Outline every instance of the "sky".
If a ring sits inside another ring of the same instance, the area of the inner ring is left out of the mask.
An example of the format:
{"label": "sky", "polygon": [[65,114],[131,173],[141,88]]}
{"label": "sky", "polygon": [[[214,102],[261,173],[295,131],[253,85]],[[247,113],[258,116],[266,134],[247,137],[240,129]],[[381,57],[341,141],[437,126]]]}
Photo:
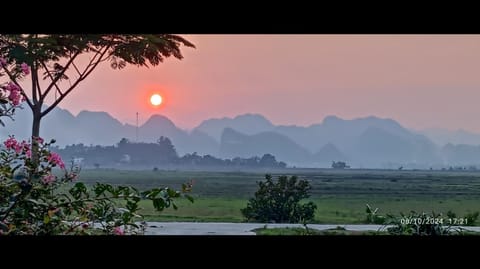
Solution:
{"label": "sky", "polygon": [[[140,125],[154,114],[165,115],[181,128],[188,129],[194,128],[205,119],[227,117],[248,113],[260,113],[276,124],[305,126],[322,122],[323,118],[329,115],[350,119],[372,115],[383,118],[391,118],[408,128],[419,130],[429,128],[462,129],[480,133],[480,35],[180,35],[195,44],[196,48],[181,47],[185,59],[168,58],[161,66],[147,68],[129,67],[122,70],[112,70],[108,64],[103,64],[62,102],[60,107],[67,109],[75,115],[82,110],[105,111],[124,123],[134,124],[138,111]],[[148,103],[152,93],[161,94],[165,102],[157,108]]]}

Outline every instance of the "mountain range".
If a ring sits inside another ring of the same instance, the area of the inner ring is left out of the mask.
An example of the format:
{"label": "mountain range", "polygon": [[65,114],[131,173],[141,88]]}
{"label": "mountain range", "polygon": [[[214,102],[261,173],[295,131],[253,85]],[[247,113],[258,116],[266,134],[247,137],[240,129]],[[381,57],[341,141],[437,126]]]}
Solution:
{"label": "mountain range", "polygon": [[[480,146],[468,145],[463,145],[462,138],[466,141],[480,145],[480,135],[463,132],[451,132],[443,130],[435,130],[415,131],[407,129],[394,120],[379,118],[373,116],[348,120],[333,116],[326,116],[321,123],[308,126],[284,125],[275,125],[263,116],[258,114],[246,114],[231,118],[206,119],[190,132],[177,127],[170,119],[161,115],[154,115],[138,128],[138,140],[142,142],[154,142],[161,136],[169,137],[180,155],[196,152],[202,155],[210,154],[217,157],[226,158],[261,156],[268,153],[291,166],[306,167],[329,167],[333,161],[346,161],[353,167],[376,168],[396,168],[401,166],[422,167],[453,165],[471,165],[480,164]],[[82,143],[86,145],[116,145],[123,137],[136,142],[136,126],[124,124],[105,112],[81,111],[76,117],[65,109],[56,108],[42,120],[41,136],[46,139],[55,138],[59,146]],[[32,119],[30,111],[26,109],[18,110],[14,121],[5,120],[7,125],[0,129],[0,138],[5,139],[10,133],[21,139],[29,138]]]}

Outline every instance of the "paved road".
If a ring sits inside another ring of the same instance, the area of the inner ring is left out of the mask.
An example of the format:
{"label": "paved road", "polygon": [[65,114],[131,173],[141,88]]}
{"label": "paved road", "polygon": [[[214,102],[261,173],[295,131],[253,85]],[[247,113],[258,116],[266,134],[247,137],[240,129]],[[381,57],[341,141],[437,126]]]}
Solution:
{"label": "paved road", "polygon": [[[289,227],[304,227],[300,224],[275,224],[253,223],[210,223],[188,222],[148,222],[148,227],[145,234],[148,235],[256,235],[251,231],[257,228],[268,227],[266,228]],[[339,226],[348,230],[361,231],[377,231],[385,227],[381,225],[349,225],[327,224],[309,224],[308,227],[314,229],[323,230],[335,228]],[[474,231],[480,232],[480,227],[463,227],[463,228]]]}

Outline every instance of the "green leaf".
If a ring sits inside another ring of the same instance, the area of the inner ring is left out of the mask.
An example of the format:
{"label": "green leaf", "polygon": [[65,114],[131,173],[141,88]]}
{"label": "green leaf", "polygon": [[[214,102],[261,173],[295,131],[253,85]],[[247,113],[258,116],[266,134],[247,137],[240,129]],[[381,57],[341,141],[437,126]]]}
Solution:
{"label": "green leaf", "polygon": [[43,224],[48,224],[50,221],[50,217],[47,215],[45,215],[44,218],[43,222],[45,223]]}
{"label": "green leaf", "polygon": [[40,206],[44,206],[46,207],[49,205],[46,203],[38,200],[32,199],[27,199],[25,200]]}
{"label": "green leaf", "polygon": [[185,196],[192,204],[194,202],[194,198],[193,197],[189,195],[185,195]]}

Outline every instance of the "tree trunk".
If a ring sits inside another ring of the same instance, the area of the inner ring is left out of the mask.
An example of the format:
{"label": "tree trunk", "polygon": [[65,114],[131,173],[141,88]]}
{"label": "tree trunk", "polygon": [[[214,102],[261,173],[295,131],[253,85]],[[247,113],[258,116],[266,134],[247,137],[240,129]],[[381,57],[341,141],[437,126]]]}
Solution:
{"label": "tree trunk", "polygon": [[33,114],[32,135],[31,142],[32,140],[32,163],[34,164],[35,170],[39,165],[39,155],[38,157],[39,146],[37,140],[34,138],[39,137],[40,137],[40,124],[42,116],[41,115],[41,104],[37,104],[32,108]]}

